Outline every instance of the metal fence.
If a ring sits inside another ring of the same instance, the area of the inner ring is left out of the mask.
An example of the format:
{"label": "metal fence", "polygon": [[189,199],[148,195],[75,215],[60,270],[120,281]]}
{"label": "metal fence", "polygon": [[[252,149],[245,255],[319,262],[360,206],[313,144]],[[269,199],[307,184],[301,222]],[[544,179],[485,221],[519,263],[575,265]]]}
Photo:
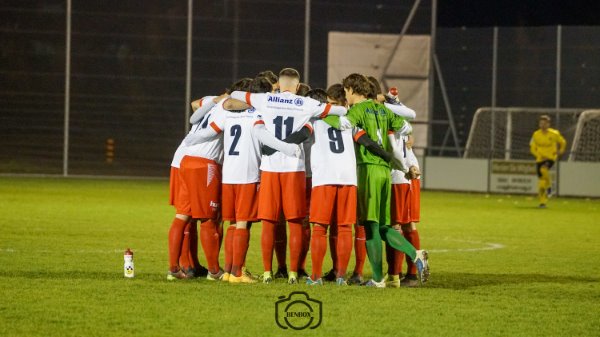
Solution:
{"label": "metal fence", "polygon": [[[251,76],[265,69],[277,70],[289,66],[305,70],[305,76],[313,87],[325,87],[327,72],[327,33],[332,30],[399,34],[413,6],[413,1],[354,2],[348,7],[344,1],[290,0],[227,0],[223,1],[171,0],[88,1],[72,0],[11,1],[0,5],[0,172],[166,176],[173,152],[184,135],[189,99],[220,92],[238,77]],[[445,91],[451,108],[458,144],[452,144],[447,123],[434,121],[447,119],[448,114],[439,83],[434,88],[432,128],[433,134],[429,144],[416,144],[433,150],[443,148],[450,155],[453,148],[465,146],[471,119],[477,107],[491,105],[493,96],[497,106],[557,106],[557,91],[560,107],[599,107],[600,27],[538,27],[534,28],[498,28],[496,35],[493,28],[461,29],[437,28],[436,53],[446,82]],[[433,0],[421,2],[407,34],[430,34]],[[557,54],[557,33],[561,29],[562,43]]]}

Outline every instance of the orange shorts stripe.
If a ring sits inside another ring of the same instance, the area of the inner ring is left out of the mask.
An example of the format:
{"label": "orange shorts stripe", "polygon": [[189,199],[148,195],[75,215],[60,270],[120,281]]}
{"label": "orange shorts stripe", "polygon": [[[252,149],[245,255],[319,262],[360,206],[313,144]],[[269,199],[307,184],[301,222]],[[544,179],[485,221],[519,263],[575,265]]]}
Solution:
{"label": "orange shorts stripe", "polygon": [[311,199],[310,218],[310,222],[327,225],[336,224],[355,224],[357,219],[357,187],[352,185],[324,185],[312,187]]}
{"label": "orange shorts stripe", "polygon": [[266,220],[278,221],[282,210],[286,220],[304,218],[306,215],[306,183],[305,172],[271,172],[263,171],[261,174],[258,209],[258,218]]}
{"label": "orange shorts stripe", "polygon": [[392,184],[391,209],[391,218],[392,224],[407,224],[411,222],[410,213],[410,200],[411,184]]}
{"label": "orange shorts stripe", "polygon": [[223,220],[232,222],[239,221],[249,221],[254,222],[258,220],[258,197],[259,183],[250,183],[248,184],[222,184],[222,214]]}
{"label": "orange shorts stripe", "polygon": [[410,212],[410,216],[411,222],[420,222],[420,179],[412,179],[411,182]]}
{"label": "orange shorts stripe", "polygon": [[183,211],[190,213],[193,218],[204,219],[216,219],[218,215],[220,207],[221,191],[221,166],[214,161],[204,158],[189,156],[184,156],[180,164],[180,181],[184,186],[182,198],[182,203]]}

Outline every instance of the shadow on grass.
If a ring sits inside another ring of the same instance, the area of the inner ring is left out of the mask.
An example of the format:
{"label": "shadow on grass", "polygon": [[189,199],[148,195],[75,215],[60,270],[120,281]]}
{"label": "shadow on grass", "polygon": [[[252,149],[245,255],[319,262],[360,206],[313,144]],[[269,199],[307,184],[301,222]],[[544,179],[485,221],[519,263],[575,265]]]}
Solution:
{"label": "shadow on grass", "polygon": [[595,283],[600,281],[600,278],[571,276],[565,275],[522,274],[485,274],[463,273],[433,273],[426,285],[427,288],[453,289],[458,290],[468,289],[474,287],[484,286],[505,285],[544,283],[575,284],[576,283]]}

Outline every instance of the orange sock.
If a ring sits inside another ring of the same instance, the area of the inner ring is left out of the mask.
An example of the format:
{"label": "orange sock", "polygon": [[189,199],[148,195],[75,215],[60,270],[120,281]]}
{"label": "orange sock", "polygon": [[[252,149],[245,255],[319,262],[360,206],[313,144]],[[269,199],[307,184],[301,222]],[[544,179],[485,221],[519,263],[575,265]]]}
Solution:
{"label": "orange sock", "polygon": [[233,225],[229,225],[227,231],[225,235],[225,256],[224,271],[227,272],[231,272],[232,268],[233,258],[234,254],[233,252],[234,248],[233,244],[234,238],[234,234],[237,228]]}
{"label": "orange sock", "polygon": [[[404,236],[418,251],[420,248],[420,239],[418,231],[416,229],[409,232],[405,233],[404,232]],[[407,274],[414,275],[416,275],[417,271],[416,265],[413,262],[408,256],[406,256],[407,268]]]}
{"label": "orange sock", "polygon": [[289,240],[290,254],[290,271],[294,272],[298,272],[299,264],[300,257],[302,249],[302,234],[303,228],[302,223],[302,219],[293,219],[288,221],[290,232]]}
{"label": "orange sock", "polygon": [[249,230],[244,228],[239,228],[234,231],[233,246],[233,264],[231,269],[231,273],[239,278],[242,274],[242,265],[245,259],[246,255],[249,245]]}
{"label": "orange sock", "polygon": [[338,268],[338,261],[337,248],[338,242],[337,244],[338,236],[338,226],[335,224],[333,224],[329,226],[329,238],[330,254],[331,256],[333,269],[337,272]]}
{"label": "orange sock", "polygon": [[355,231],[355,238],[354,242],[355,252],[355,260],[356,264],[353,273],[357,275],[362,276],[363,272],[363,269],[366,257],[367,252],[366,251],[366,234],[364,226],[356,224],[354,225]]}
{"label": "orange sock", "polygon": [[198,257],[198,238],[197,221],[195,220],[191,220],[190,224],[189,237],[190,239],[189,258],[194,268],[198,268],[200,267],[200,263]]}
{"label": "orange sock", "polygon": [[305,270],[306,259],[311,243],[311,228],[310,224],[305,224],[307,225],[303,225],[302,232],[302,248],[299,261],[299,269]]}
{"label": "orange sock", "polygon": [[343,225],[336,225],[337,229],[337,233],[336,246],[330,246],[330,250],[333,252],[335,249],[337,257],[337,265],[335,266],[337,277],[345,277],[346,272],[352,250],[352,246],[353,242],[352,237],[352,230],[351,225],[345,224]]}
{"label": "orange sock", "polygon": [[276,230],[276,221],[262,220],[261,246],[262,253],[263,267],[264,271],[272,271],[272,263],[274,243],[274,237]]}
{"label": "orange sock", "polygon": [[312,272],[311,279],[315,281],[322,277],[322,267],[324,258],[327,248],[327,233],[326,228],[320,225],[314,225],[313,230],[311,244],[311,250]]}
{"label": "orange sock", "polygon": [[179,269],[179,265],[178,263],[181,251],[182,244],[183,238],[183,234],[187,221],[178,218],[174,218],[170,228],[168,237],[169,259],[169,268],[171,272],[177,272]]}
{"label": "orange sock", "polygon": [[190,222],[188,222],[184,228],[181,250],[179,258],[179,263],[180,267],[184,270],[191,268],[192,261],[189,259],[190,255]]}
{"label": "orange sock", "polygon": [[218,259],[220,246],[219,241],[219,235],[217,231],[217,224],[214,220],[210,219],[201,223],[200,228],[200,239],[204,253],[205,253],[209,271],[214,274],[218,273],[220,268]]}
{"label": "orange sock", "polygon": [[287,246],[287,242],[286,221],[284,220],[280,221],[279,225],[275,227],[275,253],[277,260],[278,268],[287,268],[286,264]]}

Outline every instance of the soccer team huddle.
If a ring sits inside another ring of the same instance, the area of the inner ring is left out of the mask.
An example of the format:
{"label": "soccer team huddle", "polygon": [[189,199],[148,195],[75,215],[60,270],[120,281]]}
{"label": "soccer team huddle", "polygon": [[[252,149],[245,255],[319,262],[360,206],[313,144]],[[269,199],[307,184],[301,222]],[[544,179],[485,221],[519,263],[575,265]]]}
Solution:
{"label": "soccer team huddle", "polygon": [[[300,82],[299,71],[286,67],[277,76],[271,71],[260,72],[254,79],[246,78],[237,81],[220,96],[207,96],[192,102],[191,130],[176,151],[171,165],[170,186],[170,204],[176,208],[176,214],[169,231],[169,269],[167,279],[172,280],[205,276],[208,280],[235,283],[270,283],[276,278],[287,278],[289,284],[297,284],[302,277],[308,285],[318,286],[329,280],[340,286],[356,284],[372,287],[415,287],[426,281],[429,275],[428,254],[421,247],[416,225],[420,217],[420,175],[418,163],[412,149],[412,128],[408,121],[415,118],[415,112],[398,101],[397,96],[382,93],[378,80],[354,73],[326,89],[313,89]],[[262,222],[260,245],[263,267],[262,277],[256,277],[244,268],[252,223]],[[333,269],[324,274],[322,268],[329,241]],[[372,278],[363,282],[363,267],[367,256],[371,266]],[[198,220],[200,243],[208,265],[204,268],[198,260]],[[383,241],[386,245],[387,277],[383,274]],[[355,266],[351,275],[347,270],[354,246]],[[310,249],[312,270],[307,272],[304,265]],[[219,262],[220,249],[224,240],[224,265]],[[272,267],[275,252],[278,268]],[[289,242],[289,271],[286,255]],[[403,274],[403,260],[408,268]],[[223,221],[229,224],[224,231]]]}

